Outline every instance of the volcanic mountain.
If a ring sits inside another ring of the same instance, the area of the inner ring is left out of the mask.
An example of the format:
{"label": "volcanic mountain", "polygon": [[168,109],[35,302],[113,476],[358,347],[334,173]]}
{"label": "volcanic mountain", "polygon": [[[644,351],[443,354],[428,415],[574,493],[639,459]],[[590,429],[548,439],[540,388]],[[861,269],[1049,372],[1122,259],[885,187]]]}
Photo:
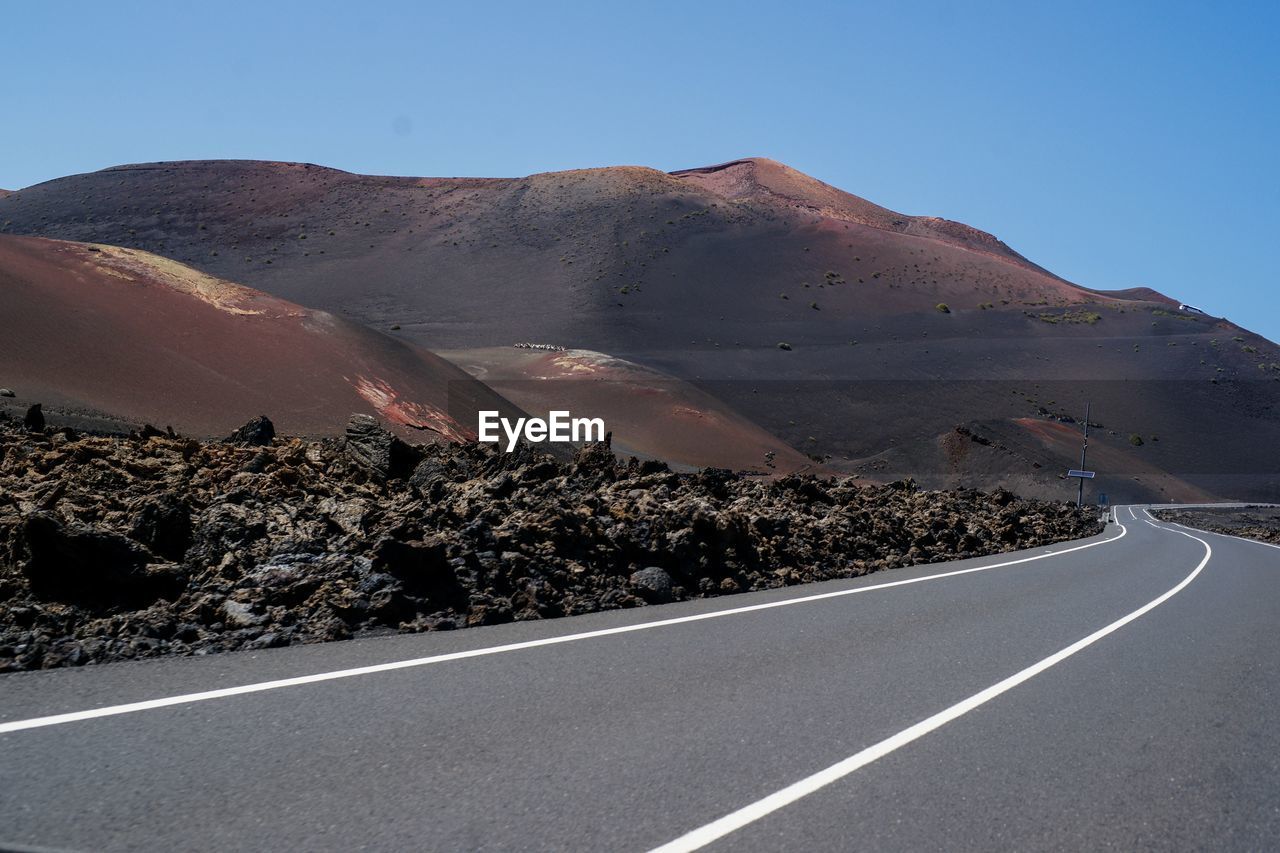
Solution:
{"label": "volcanic mountain", "polygon": [[[1109,461],[1094,485],[1115,499],[1164,499],[1209,494],[1280,498],[1277,455],[1257,452],[1280,441],[1280,348],[1223,319],[1182,310],[1177,301],[1147,288],[1103,293],[1065,281],[1027,260],[993,236],[950,220],[897,214],[770,160],[755,158],[671,173],[638,167],[589,169],[512,178],[373,178],[305,164],[231,161],[179,162],[125,166],[39,184],[0,200],[0,230],[143,249],[310,307],[332,312],[429,348],[447,350],[458,364],[493,370],[494,351],[522,341],[601,355],[683,382],[829,466],[881,478],[908,475],[939,485],[1004,483],[1029,494],[1068,494],[1065,469],[1078,464],[1080,420],[1093,403],[1093,457]],[[529,367],[512,361],[503,382]],[[532,395],[543,401],[556,395],[551,384]]]}
{"label": "volcanic mountain", "polygon": [[[44,402],[57,422],[112,431],[155,420],[194,435],[224,435],[257,412],[269,412],[280,428],[291,434],[335,434],[353,411],[375,414],[405,436],[418,440],[474,440],[479,409],[495,410],[511,418],[525,413],[460,368],[413,343],[222,280],[143,250],[36,238],[0,236],[0,313],[7,325],[0,343],[0,375],[21,394],[3,407],[21,412],[29,402]],[[626,380],[627,395],[600,393],[611,387],[578,382],[573,387],[592,388],[589,402],[616,433],[615,450],[690,466],[714,462],[726,467],[787,472],[816,467],[812,461],[691,385],[587,351],[543,352],[502,348],[485,357],[482,349],[460,354],[466,367],[504,382],[536,412],[545,413],[572,401],[539,394],[547,378],[594,376]],[[648,392],[643,406],[634,406],[632,390],[643,382]]]}

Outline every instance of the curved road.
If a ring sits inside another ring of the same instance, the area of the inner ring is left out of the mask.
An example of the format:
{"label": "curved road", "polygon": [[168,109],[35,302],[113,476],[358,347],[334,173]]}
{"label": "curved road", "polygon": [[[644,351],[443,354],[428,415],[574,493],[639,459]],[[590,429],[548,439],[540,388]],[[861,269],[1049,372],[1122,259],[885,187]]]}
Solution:
{"label": "curved road", "polygon": [[1142,508],[1123,507],[1100,537],[1028,552],[900,570],[832,583],[544,622],[198,658],[0,676],[0,848],[52,850],[653,850],[1254,849],[1280,848],[1280,548],[1152,522]]}

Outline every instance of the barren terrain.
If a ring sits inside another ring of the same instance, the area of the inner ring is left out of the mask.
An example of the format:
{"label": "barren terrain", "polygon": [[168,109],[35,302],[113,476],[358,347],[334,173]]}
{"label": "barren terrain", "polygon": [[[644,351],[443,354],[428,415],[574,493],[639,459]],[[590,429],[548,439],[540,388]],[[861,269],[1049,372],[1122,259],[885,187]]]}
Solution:
{"label": "barren terrain", "polygon": [[[960,223],[896,213],[769,160],[754,158],[669,174],[640,167],[589,169],[512,178],[427,178],[360,176],[305,163],[197,161],[126,166],[47,182],[0,199],[0,233],[34,234],[144,249],[215,276],[356,322],[429,351],[492,351],[522,342],[599,354],[684,384],[758,431],[724,454],[701,438],[682,448],[667,436],[643,437],[644,398],[622,412],[610,384],[555,383],[577,407],[608,409],[638,430],[636,452],[671,453],[680,463],[754,467],[772,442],[816,464],[881,480],[911,475],[930,485],[1004,485],[1029,495],[1067,496],[1074,486],[1062,476],[1078,463],[1078,444],[1053,424],[1077,425],[1092,402],[1099,475],[1088,495],[1118,501],[1280,497],[1280,462],[1256,449],[1280,443],[1280,347],[1225,319],[1181,311],[1177,300],[1145,286],[1106,293],[1054,277],[990,234]],[[954,441],[958,427],[977,437],[966,453]]]}

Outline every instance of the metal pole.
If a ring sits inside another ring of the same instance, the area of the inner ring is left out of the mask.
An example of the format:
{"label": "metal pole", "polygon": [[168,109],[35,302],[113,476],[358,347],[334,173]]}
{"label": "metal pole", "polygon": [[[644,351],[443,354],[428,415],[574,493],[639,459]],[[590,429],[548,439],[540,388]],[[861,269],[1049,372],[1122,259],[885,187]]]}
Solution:
{"label": "metal pole", "polygon": [[[1086,414],[1084,425],[1084,435],[1080,465],[1080,469],[1083,473],[1085,469],[1088,444],[1088,435],[1091,410],[1091,403],[1087,403]],[[1078,489],[1077,508],[1081,507],[1083,502],[1084,477],[1078,479]]]}

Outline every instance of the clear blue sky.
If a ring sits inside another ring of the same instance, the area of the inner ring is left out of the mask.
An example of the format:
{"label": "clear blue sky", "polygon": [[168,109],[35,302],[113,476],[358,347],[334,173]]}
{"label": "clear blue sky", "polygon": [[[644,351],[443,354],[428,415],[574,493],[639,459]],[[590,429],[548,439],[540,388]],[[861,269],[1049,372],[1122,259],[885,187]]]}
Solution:
{"label": "clear blue sky", "polygon": [[1280,341],[1280,3],[1099,3],[719,3],[287,3],[251,3],[9,3],[0,58],[0,187],[16,188],[59,176],[128,162],[193,158],[253,158],[307,161],[370,174],[504,176],[595,165],[640,164],[671,170],[752,155],[771,156],[835,185],[906,213],[946,216],[991,231],[1032,259],[1077,283],[1104,288],[1149,285]]}

